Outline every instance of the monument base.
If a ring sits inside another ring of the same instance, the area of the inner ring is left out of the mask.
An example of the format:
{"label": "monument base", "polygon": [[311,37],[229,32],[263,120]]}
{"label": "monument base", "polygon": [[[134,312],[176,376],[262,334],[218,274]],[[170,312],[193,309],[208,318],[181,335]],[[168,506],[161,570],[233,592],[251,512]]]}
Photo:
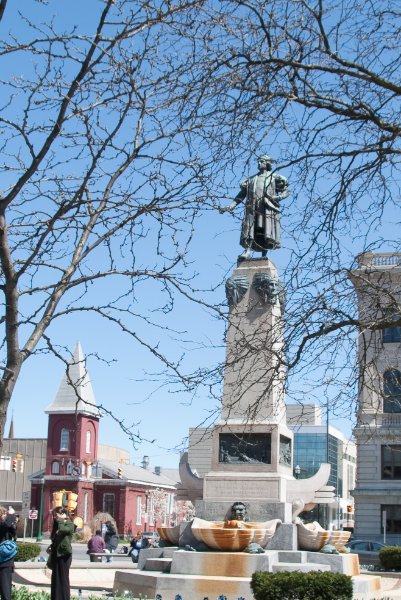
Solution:
{"label": "monument base", "polygon": [[156,594],[160,594],[164,600],[174,600],[177,593],[185,600],[202,600],[206,597],[213,598],[223,594],[229,600],[236,600],[241,596],[248,599],[252,598],[250,583],[252,574],[259,569],[270,572],[287,571],[329,571],[342,573],[352,576],[353,580],[355,597],[362,597],[366,600],[377,597],[381,590],[381,578],[377,576],[364,576],[359,574],[359,565],[358,556],[354,554],[329,555],[316,552],[268,550],[261,554],[249,554],[242,552],[192,552],[173,547],[151,548],[141,551],[137,571],[116,571],[113,589],[114,596],[120,596],[130,592],[135,597],[155,598]]}

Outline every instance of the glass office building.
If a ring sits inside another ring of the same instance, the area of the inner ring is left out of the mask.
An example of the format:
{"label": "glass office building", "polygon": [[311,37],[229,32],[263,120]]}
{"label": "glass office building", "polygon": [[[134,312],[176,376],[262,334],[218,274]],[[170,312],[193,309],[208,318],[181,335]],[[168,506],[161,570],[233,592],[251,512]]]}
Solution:
{"label": "glass office building", "polygon": [[[327,432],[324,427],[314,426],[313,429],[321,431],[302,431],[303,426],[299,432],[294,427],[294,465],[299,465],[300,469],[300,478],[305,478],[310,477],[318,471],[321,464],[328,462],[331,466],[331,470],[328,485],[334,486],[336,494],[343,496],[342,464],[343,444],[342,440]],[[311,429],[311,427],[306,425],[307,429]]]}
{"label": "glass office building", "polygon": [[308,521],[318,520],[324,527],[332,527],[336,528],[353,526],[353,499],[350,492],[355,487],[356,450],[354,442],[347,440],[340,431],[330,425],[322,424],[321,408],[316,405],[287,405],[287,423],[294,433],[294,452],[293,456],[294,476],[301,478],[308,478],[315,475],[322,463],[329,463],[331,467],[330,476],[327,485],[333,486],[335,497],[330,505],[321,504],[317,506],[311,511],[302,515]]}

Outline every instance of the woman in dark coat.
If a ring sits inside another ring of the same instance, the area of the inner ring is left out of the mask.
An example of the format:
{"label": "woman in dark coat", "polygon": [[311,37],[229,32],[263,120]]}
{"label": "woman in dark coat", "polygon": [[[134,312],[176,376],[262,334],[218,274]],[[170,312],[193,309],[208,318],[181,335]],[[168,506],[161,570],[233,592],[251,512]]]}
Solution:
{"label": "woman in dark coat", "polygon": [[62,507],[58,507],[53,510],[53,526],[51,534],[51,561],[52,565],[51,588],[51,600],[70,600],[70,590],[69,571],[72,560],[72,549],[71,542],[75,527],[73,523],[70,519],[68,511]]}
{"label": "woman in dark coat", "polygon": [[108,555],[105,562],[111,562],[112,560],[110,555],[116,550],[119,541],[115,527],[111,521],[108,521],[104,524],[106,525],[106,529],[104,537],[105,545],[106,550],[108,551]]}
{"label": "woman in dark coat", "polygon": [[[11,600],[12,580],[12,575],[14,568],[14,557],[10,560],[0,563],[0,596],[1,600]],[[0,543],[7,540],[16,540],[16,528],[14,524],[6,522],[6,519],[8,515],[6,507],[0,507]]]}

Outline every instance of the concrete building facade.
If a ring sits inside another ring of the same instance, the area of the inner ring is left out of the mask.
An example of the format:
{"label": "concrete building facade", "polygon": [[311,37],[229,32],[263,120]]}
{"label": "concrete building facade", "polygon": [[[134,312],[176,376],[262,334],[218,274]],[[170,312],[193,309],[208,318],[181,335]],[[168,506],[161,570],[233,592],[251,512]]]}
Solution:
{"label": "concrete building facade", "polygon": [[357,424],[354,430],[357,446],[357,480],[354,492],[355,504],[355,533],[358,537],[382,540],[386,532],[388,543],[401,543],[401,322],[401,254],[387,253],[365,253],[359,257],[358,267],[349,275],[357,293],[359,317],[362,323],[358,341],[359,385]]}

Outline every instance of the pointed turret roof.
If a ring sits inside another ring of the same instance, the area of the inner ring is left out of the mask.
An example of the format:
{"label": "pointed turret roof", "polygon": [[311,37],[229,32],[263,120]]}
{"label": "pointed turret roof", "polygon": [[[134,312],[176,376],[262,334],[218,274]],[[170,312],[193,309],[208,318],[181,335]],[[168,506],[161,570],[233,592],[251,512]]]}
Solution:
{"label": "pointed turret roof", "polygon": [[90,379],[86,369],[85,358],[80,342],[78,342],[74,352],[72,358],[67,367],[66,372],[61,382],[57,393],[52,403],[44,410],[48,414],[62,413],[66,414],[77,413],[95,416],[100,416],[96,403]]}

